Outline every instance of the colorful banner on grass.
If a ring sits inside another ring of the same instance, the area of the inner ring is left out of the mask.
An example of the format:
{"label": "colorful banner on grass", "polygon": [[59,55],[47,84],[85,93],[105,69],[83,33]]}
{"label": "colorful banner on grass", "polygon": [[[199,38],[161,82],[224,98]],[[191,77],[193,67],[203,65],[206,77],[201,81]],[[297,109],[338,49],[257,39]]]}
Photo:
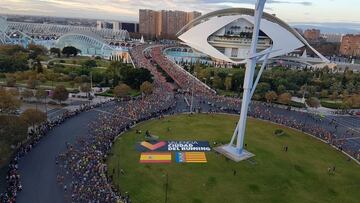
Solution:
{"label": "colorful banner on grass", "polygon": [[138,143],[136,147],[136,148],[139,152],[160,151],[158,152],[165,151],[197,151],[202,152],[207,151],[211,151],[211,148],[208,141],[143,141],[139,143]]}
{"label": "colorful banner on grass", "polygon": [[207,163],[207,161],[206,156],[204,152],[176,152],[176,154],[175,158],[177,163]]}
{"label": "colorful banner on grass", "polygon": [[172,155],[171,152],[142,152],[140,156],[140,163],[171,163],[172,159]]}

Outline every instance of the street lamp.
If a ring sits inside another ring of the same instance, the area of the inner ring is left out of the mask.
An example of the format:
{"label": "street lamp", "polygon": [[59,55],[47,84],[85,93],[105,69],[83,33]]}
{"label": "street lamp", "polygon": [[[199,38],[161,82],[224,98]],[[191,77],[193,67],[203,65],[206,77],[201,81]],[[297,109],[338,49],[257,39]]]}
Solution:
{"label": "street lamp", "polygon": [[164,202],[167,203],[168,195],[168,173],[166,170],[166,173],[164,175],[166,179],[165,182],[166,180],[165,185],[165,198]]}
{"label": "street lamp", "polygon": [[192,87],[192,93],[191,102],[190,109],[190,113],[193,113],[193,104],[194,90],[194,85],[197,73],[195,72],[194,71],[194,75]]}

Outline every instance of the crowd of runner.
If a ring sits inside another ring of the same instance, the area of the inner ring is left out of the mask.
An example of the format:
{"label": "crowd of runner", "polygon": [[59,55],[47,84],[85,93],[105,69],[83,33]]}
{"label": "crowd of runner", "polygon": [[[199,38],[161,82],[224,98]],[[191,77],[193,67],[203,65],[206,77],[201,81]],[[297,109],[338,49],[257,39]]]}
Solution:
{"label": "crowd of runner", "polygon": [[48,132],[57,126],[61,124],[70,118],[82,112],[99,106],[104,104],[106,102],[101,102],[103,103],[98,103],[94,105],[82,105],[78,108],[72,111],[67,111],[53,119],[52,120],[48,120],[32,129],[29,130],[28,135],[28,140],[24,143],[19,146],[14,154],[13,158],[9,163],[6,178],[7,185],[6,192],[0,194],[0,203],[11,203],[15,202],[17,194],[22,190],[21,178],[18,169],[18,161],[32,150]]}
{"label": "crowd of runner", "polygon": [[[128,101],[118,102],[114,110],[103,114],[95,121],[88,125],[89,131],[88,135],[78,139],[74,144],[67,143],[67,149],[54,160],[58,167],[57,181],[64,192],[66,201],[75,202],[131,202],[128,194],[117,190],[112,183],[112,176],[108,175],[105,161],[116,138],[136,123],[153,118],[161,117],[176,108],[176,100],[179,96],[174,90],[178,88],[182,90],[182,96],[189,97],[189,92],[193,91],[199,106],[210,106],[210,111],[216,112],[239,113],[241,101],[236,98],[230,98],[216,95],[211,89],[165,57],[162,53],[163,46],[156,46],[150,49],[148,44],[132,48],[131,55],[135,65],[149,70],[154,75],[154,89],[152,94]],[[327,121],[308,113],[295,111],[288,109],[281,109],[265,104],[252,102],[249,112],[249,116],[277,123],[303,131],[319,138],[343,150],[360,161],[360,145],[341,138],[353,135],[351,131],[340,131],[336,123],[331,121]],[[20,177],[17,171],[17,161],[35,146],[39,139],[54,127],[80,112],[94,108],[90,106],[77,111],[66,113],[54,121],[45,123],[32,132],[32,141],[20,148],[11,162],[7,179],[9,184],[8,191],[1,195],[1,202],[14,202],[17,192],[22,189]],[[157,70],[157,64],[175,81],[175,85],[167,82],[163,74]]]}
{"label": "crowd of runner", "polygon": [[[341,131],[336,128],[340,127],[335,122],[329,121],[322,121],[323,119],[318,116],[314,116],[309,113],[303,113],[302,117],[296,117],[288,116],[298,113],[293,111],[279,114],[271,107],[262,105],[261,103],[256,102],[251,105],[255,108],[250,109],[249,114],[251,116],[271,121],[306,132],[319,138],[346,152],[355,159],[360,160],[360,139],[345,139],[351,137],[356,137],[360,138],[360,134],[348,129],[344,129]],[[237,98],[227,97],[217,95],[203,83],[171,60],[167,59],[163,51],[167,46],[158,46],[152,49],[151,54],[152,59],[173,78],[177,85],[181,86],[181,89],[189,91],[189,92],[194,91],[194,95],[199,98],[204,103],[211,104],[214,108],[211,110],[240,114],[241,100]],[[185,94],[186,100],[190,100],[190,96]],[[328,123],[322,123],[325,125],[319,125],[318,122],[330,122]],[[326,129],[320,126],[328,126]]]}
{"label": "crowd of runner", "polygon": [[[105,113],[98,119],[89,125],[89,134],[85,137],[81,138],[73,145],[67,144],[67,150],[63,153],[59,155],[56,161],[59,167],[57,180],[64,191],[66,200],[74,202],[115,202],[119,201],[126,202],[130,202],[129,195],[116,190],[111,182],[111,177],[107,177],[107,166],[103,163],[107,157],[113,143],[118,135],[125,131],[138,122],[162,116],[170,110],[176,105],[174,93],[171,91],[172,87],[150,62],[148,64],[145,57],[140,55],[135,57],[134,63],[151,71],[155,79],[153,93],[139,98],[128,101],[118,102],[115,109],[109,114]],[[131,54],[138,54],[136,51]]]}

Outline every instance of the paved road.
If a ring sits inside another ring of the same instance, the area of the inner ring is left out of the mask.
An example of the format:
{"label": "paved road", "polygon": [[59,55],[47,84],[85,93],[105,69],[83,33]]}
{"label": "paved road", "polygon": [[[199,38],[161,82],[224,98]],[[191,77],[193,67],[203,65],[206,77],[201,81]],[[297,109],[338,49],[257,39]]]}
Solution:
{"label": "paved road", "polygon": [[0,193],[4,192],[6,189],[6,181],[5,176],[6,178],[7,168],[9,167],[5,166],[1,168],[0,169]]}
{"label": "paved road", "polygon": [[64,198],[63,190],[56,182],[57,169],[54,158],[66,149],[66,142],[73,143],[78,136],[87,136],[87,123],[98,116],[99,112],[93,111],[85,112],[75,117],[68,120],[64,123],[50,132],[30,153],[20,160],[19,165],[22,184],[24,189],[18,196],[17,201],[27,203],[31,202],[42,203],[50,203],[63,202],[63,196]]}
{"label": "paved road", "polygon": [[[34,202],[39,203],[50,203],[64,202],[64,197],[63,188],[57,184],[56,177],[58,168],[55,163],[55,157],[66,150],[66,142],[73,143],[78,137],[87,135],[87,124],[97,118],[99,114],[111,114],[116,106],[113,101],[110,105],[85,112],[68,120],[60,126],[51,131],[32,151],[23,158],[21,160],[19,164],[21,179],[23,186],[23,191],[19,193],[17,200],[19,202],[30,203]],[[306,119],[305,113],[294,112],[283,109],[274,108],[272,111],[281,114],[291,116],[300,120]],[[180,112],[189,111],[189,107],[183,97],[179,97],[177,100],[177,108],[172,112]],[[203,112],[209,110],[211,107],[205,103],[201,103],[195,97],[194,102],[194,107],[201,107]],[[324,120],[318,124],[324,127],[328,126],[329,121]],[[339,132],[346,129],[339,127]],[[188,104],[192,99],[188,97]],[[54,111],[49,113],[57,112],[57,110]]]}

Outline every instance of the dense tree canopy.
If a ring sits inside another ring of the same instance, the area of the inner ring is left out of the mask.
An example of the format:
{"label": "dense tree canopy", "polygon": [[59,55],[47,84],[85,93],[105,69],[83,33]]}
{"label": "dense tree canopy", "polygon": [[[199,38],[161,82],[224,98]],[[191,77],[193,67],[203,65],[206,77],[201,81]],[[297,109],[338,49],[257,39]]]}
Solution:
{"label": "dense tree canopy", "polygon": [[55,100],[59,101],[61,103],[63,101],[67,100],[69,95],[68,91],[67,90],[64,85],[58,85],[60,86],[56,86],[53,92],[52,98]]}
{"label": "dense tree canopy", "polygon": [[62,50],[62,54],[66,55],[67,57],[72,56],[76,56],[79,52],[80,51],[76,48],[72,46],[67,46],[66,48],[65,46]]}
{"label": "dense tree canopy", "polygon": [[46,121],[47,117],[47,115],[43,112],[39,110],[33,109],[27,109],[21,114],[20,118],[28,124],[28,126],[34,126]]}
{"label": "dense tree canopy", "polygon": [[116,86],[113,91],[114,95],[116,98],[120,98],[124,97],[128,95],[131,89],[128,85],[124,84],[120,84]]}
{"label": "dense tree canopy", "polygon": [[53,47],[51,48],[50,49],[50,53],[56,55],[58,56],[56,57],[60,57],[61,55],[61,50],[58,48]]}
{"label": "dense tree canopy", "polygon": [[[259,99],[266,100],[265,95],[268,91],[273,91],[278,95],[285,93],[300,97],[304,95],[308,98],[313,97],[322,98],[331,96],[334,99],[343,98],[360,92],[360,74],[347,70],[343,72],[333,72],[327,67],[315,70],[305,69],[300,70],[281,67],[274,67],[264,71],[255,92]],[[238,93],[242,92],[245,70],[242,68],[225,69],[206,67],[203,65],[194,68],[199,79],[216,89],[221,90],[232,91]],[[231,89],[229,87],[231,83]]]}
{"label": "dense tree canopy", "polygon": [[26,138],[27,130],[27,125],[24,120],[20,119],[18,116],[12,115],[0,115],[0,142],[4,142],[5,143],[14,145],[23,140]]}
{"label": "dense tree canopy", "polygon": [[86,68],[92,68],[97,66],[97,64],[95,60],[89,59],[91,60],[87,60],[83,62],[82,66]]}
{"label": "dense tree canopy", "polygon": [[17,110],[20,106],[21,103],[20,102],[13,93],[8,90],[4,90],[6,89],[0,87],[0,113],[12,113]]}
{"label": "dense tree canopy", "polygon": [[140,91],[145,94],[148,95],[152,93],[153,91],[153,87],[152,83],[151,83],[147,81],[145,81],[145,83],[144,81],[140,87]]}
{"label": "dense tree canopy", "polygon": [[136,69],[126,66],[128,67],[124,67],[120,70],[120,74],[123,82],[128,85],[132,88],[135,89],[139,89],[141,84],[146,81],[151,82],[149,83],[153,82],[152,75],[149,70],[141,68],[136,68]]}

